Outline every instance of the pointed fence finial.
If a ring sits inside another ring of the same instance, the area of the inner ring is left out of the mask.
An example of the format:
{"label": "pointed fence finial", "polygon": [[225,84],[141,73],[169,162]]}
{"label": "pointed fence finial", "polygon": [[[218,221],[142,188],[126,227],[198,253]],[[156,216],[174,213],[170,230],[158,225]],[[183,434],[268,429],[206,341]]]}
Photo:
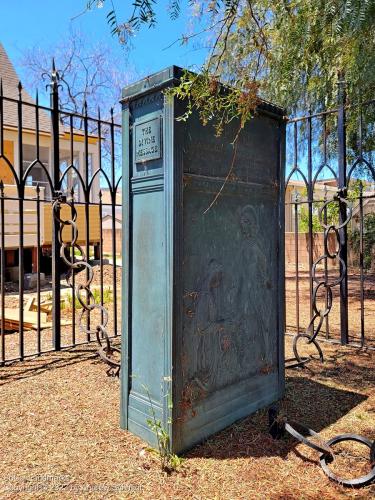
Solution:
{"label": "pointed fence finial", "polygon": [[60,79],[58,72],[56,68],[54,56],[52,59],[52,67],[50,77],[51,82],[50,83],[50,87],[52,92],[55,91],[57,91],[58,87],[58,83]]}
{"label": "pointed fence finial", "polygon": [[21,81],[19,81],[18,86],[19,98],[23,97],[22,96],[22,89],[23,89]]}

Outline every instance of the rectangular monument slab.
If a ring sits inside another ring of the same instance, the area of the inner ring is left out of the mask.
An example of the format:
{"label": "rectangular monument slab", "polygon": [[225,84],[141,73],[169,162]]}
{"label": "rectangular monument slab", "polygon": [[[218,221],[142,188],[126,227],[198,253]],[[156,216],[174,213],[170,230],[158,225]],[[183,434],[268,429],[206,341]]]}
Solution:
{"label": "rectangular monument slab", "polygon": [[183,71],[179,68],[172,67],[123,89],[123,150],[124,160],[123,183],[124,203],[123,226],[123,313],[121,425],[156,446],[156,438],[147,422],[150,418],[160,420],[170,437],[172,451],[180,453],[237,420],[279,399],[284,392],[284,256],[283,249],[284,227],[284,156],[285,130],[282,110],[268,103],[261,103],[255,116],[242,131],[236,148],[231,145],[238,129],[238,122],[229,124],[218,138],[211,126],[204,127],[195,113],[185,122],[175,120],[185,112],[185,103],[165,94],[167,88],[177,83]]}

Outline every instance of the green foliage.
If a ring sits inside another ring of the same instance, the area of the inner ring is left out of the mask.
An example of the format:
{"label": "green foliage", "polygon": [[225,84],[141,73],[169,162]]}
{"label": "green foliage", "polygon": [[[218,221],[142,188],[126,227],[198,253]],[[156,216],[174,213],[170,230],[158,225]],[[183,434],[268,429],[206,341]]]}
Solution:
{"label": "green foliage", "polygon": [[169,94],[186,101],[186,112],[177,119],[181,120],[185,120],[190,116],[194,109],[197,109],[201,120],[205,126],[212,121],[218,136],[222,133],[224,125],[232,120],[239,115],[240,119],[240,128],[252,116],[254,109],[259,102],[257,95],[257,84],[248,82],[245,90],[236,88],[230,90],[222,88],[219,84],[218,78],[212,77],[207,70],[198,75],[188,71],[185,71],[178,86],[169,89]]}
{"label": "green foliage", "polygon": [[[309,213],[307,204],[305,205],[300,205],[299,210],[299,232],[305,233],[309,232]],[[322,232],[324,230],[321,224],[319,217],[319,210],[322,206],[322,203],[313,202],[312,211],[312,233]],[[327,219],[327,224],[337,224],[338,220],[339,210],[339,205],[337,201],[333,201],[326,206]],[[324,214],[322,214],[322,222],[324,219]]]}
{"label": "green foliage", "polygon": [[[218,125],[219,132],[223,123],[239,115],[242,124],[249,118],[256,105],[258,95],[284,106],[292,113],[310,108],[314,111],[336,106],[338,75],[345,76],[349,100],[353,102],[360,98],[364,101],[374,98],[375,80],[375,0],[195,0],[186,4],[178,0],[174,0],[169,5],[171,19],[177,19],[183,6],[190,9],[191,19],[206,28],[199,32],[207,42],[207,33],[212,47],[202,71],[202,79],[187,77],[176,91],[178,97],[189,96],[191,106],[199,109],[203,119],[211,121],[214,100],[222,112]],[[108,19],[113,33],[117,35],[122,43],[126,43],[130,36],[144,25],[152,28],[157,21],[156,0],[134,0],[130,12],[126,14],[126,5],[123,1],[117,14],[112,6]],[[233,88],[232,92],[218,93],[217,84],[218,79]],[[200,34],[194,32],[191,36],[182,35],[180,40],[183,45]],[[120,23],[116,21],[120,11],[125,20]],[[102,0],[101,4],[114,5],[108,0]],[[92,1],[90,7],[96,4]]]}
{"label": "green foliage", "polygon": [[[373,255],[373,248],[375,245],[375,213],[371,213],[364,216],[363,229],[364,234],[363,239],[363,265],[365,270],[369,270],[371,268]],[[360,251],[360,232],[359,227],[351,231],[348,231],[348,239],[352,250],[358,259]]]}
{"label": "green foliage", "polygon": [[[107,304],[112,302],[113,300],[113,294],[111,289],[109,288],[104,288],[103,291],[103,304]],[[71,293],[69,293],[66,297],[65,306],[64,304],[63,308],[73,309],[73,297]],[[92,294],[95,302],[100,304],[101,300],[101,296],[100,289],[96,288],[92,290]],[[76,296],[75,299],[75,308],[81,310],[82,306]]]}
{"label": "green foliage", "polygon": [[[147,395],[150,404],[151,412],[151,417],[146,420],[146,422],[151,431],[155,434],[158,445],[158,451],[152,448],[148,448],[149,451],[158,455],[160,462],[161,470],[170,473],[178,469],[183,463],[184,459],[171,452],[170,445],[170,439],[168,431],[164,427],[160,419],[157,419],[155,411],[149,391],[147,387],[143,385],[143,388]],[[168,405],[170,408],[170,399],[168,395]]]}
{"label": "green foliage", "polygon": [[[327,224],[338,225],[339,221],[339,204],[337,200],[334,199],[326,205],[326,216]],[[298,231],[304,233],[309,231],[309,211],[307,202],[299,205],[298,210],[299,220]],[[319,216],[319,211],[322,207],[324,203],[316,201],[312,203],[312,232],[315,233],[324,231]],[[348,201],[353,205],[358,198],[360,193],[361,180],[355,180],[350,183],[347,195]],[[307,192],[305,189],[301,194],[303,197],[307,197]],[[324,221],[324,212],[322,212],[321,217],[322,221]]]}

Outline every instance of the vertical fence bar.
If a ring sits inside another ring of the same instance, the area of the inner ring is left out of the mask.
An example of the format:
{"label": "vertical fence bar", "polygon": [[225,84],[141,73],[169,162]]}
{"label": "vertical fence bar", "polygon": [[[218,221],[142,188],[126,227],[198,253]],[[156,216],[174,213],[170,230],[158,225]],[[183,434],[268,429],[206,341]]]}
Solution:
{"label": "vertical fence bar", "polygon": [[[102,225],[103,221],[102,210],[102,192],[100,189],[99,194],[99,211],[100,233],[100,252],[99,256],[100,278],[100,302],[103,309],[104,303],[104,295],[103,272],[103,230]],[[101,313],[101,321],[103,324],[104,318],[104,313],[102,308]]]}
{"label": "vertical fence bar", "polygon": [[18,111],[18,150],[19,172],[19,178],[20,180],[18,189],[19,205],[19,357],[22,361],[24,357],[24,312],[23,308],[24,290],[24,206],[25,186],[25,182],[23,178],[23,138],[22,134],[23,130],[22,119],[22,87],[21,82],[19,82],[18,89],[19,93],[19,97],[17,105]]}
{"label": "vertical fence bar", "polygon": [[[325,283],[328,283],[328,259],[324,259],[324,277]],[[327,314],[325,318],[326,332],[326,336],[325,334],[327,341],[329,338],[329,314]],[[324,206],[323,215],[323,220],[326,227],[327,225],[327,206]],[[328,289],[329,288],[325,287],[325,307],[327,311],[328,305]],[[327,186],[325,186],[324,198],[324,202],[328,201],[327,200]],[[329,245],[329,241],[327,241],[327,245]]]}
{"label": "vertical fence bar", "polygon": [[359,251],[360,263],[360,326],[361,346],[363,347],[365,344],[365,334],[364,311],[364,224],[363,201],[363,186],[361,181],[360,186],[359,200],[360,232],[360,247]]}
{"label": "vertical fence bar", "polygon": [[[71,286],[72,306],[72,345],[75,346],[76,344],[76,307],[75,284],[75,272],[72,272],[71,278],[72,288]],[[72,186],[71,193],[71,219],[73,220],[75,211],[74,204],[74,189]],[[71,246],[71,262],[75,263],[75,248],[73,244]],[[75,233],[74,232],[74,228],[72,225],[72,232],[71,236],[73,241]],[[71,141],[73,141],[72,131],[71,133]]]}
{"label": "vertical fence bar", "polygon": [[[84,105],[84,149],[85,167],[84,171],[85,175],[85,217],[86,221],[85,228],[86,248],[86,252],[87,262],[91,261],[90,260],[90,227],[89,229],[90,221],[90,195],[89,184],[90,180],[89,171],[89,162],[88,139],[88,124],[87,107],[87,103],[85,100]],[[87,311],[86,318],[87,341],[90,341],[90,335],[88,332],[90,328],[90,311]],[[86,291],[86,301],[89,306],[90,303],[90,295],[88,291]],[[89,280],[89,271],[87,267],[86,272],[86,279]]]}
{"label": "vertical fence bar", "polygon": [[117,191],[116,187],[115,164],[115,147],[114,126],[113,107],[111,110],[111,124],[110,128],[111,140],[111,174],[112,178],[111,199],[112,223],[112,249],[113,271],[113,303],[114,325],[114,335],[118,336],[117,323],[117,276],[116,253],[116,197]]}
{"label": "vertical fence bar", "polygon": [[[338,135],[338,187],[340,191],[340,196],[346,197],[347,168],[346,151],[346,97],[345,82],[340,72],[338,84],[338,123],[337,121]],[[348,286],[347,263],[347,254],[348,250],[347,237],[347,225],[339,230],[341,244],[340,255],[340,275],[344,274],[344,278],[340,284],[340,318],[341,344],[344,345],[348,343]],[[347,216],[346,209],[346,204],[340,201],[339,204],[339,219],[341,224],[345,221]]]}
{"label": "vertical fence bar", "polygon": [[[76,334],[75,330],[76,326],[75,313],[76,313],[75,302],[75,274],[73,271],[71,277],[72,286],[71,291],[72,303],[72,345],[75,346],[76,342]],[[70,150],[70,166],[74,167],[74,137],[73,116],[71,115],[69,116]],[[74,196],[75,192],[73,184],[70,191],[72,207],[71,208],[71,218],[73,221],[74,215]],[[75,249],[73,243],[71,246],[71,262],[75,263]],[[73,242],[74,236],[74,230],[72,225],[72,229],[71,236]],[[72,171],[73,176],[74,171]]]}
{"label": "vertical fence bar", "polygon": [[295,285],[296,285],[295,289],[296,295],[296,321],[297,335],[300,331],[300,325],[299,321],[300,317],[299,302],[299,244],[298,221],[298,201],[296,196],[294,203],[294,223],[295,245]]}
{"label": "vertical fence bar", "polygon": [[1,269],[1,365],[3,365],[5,361],[5,227],[4,204],[4,187],[3,182],[4,181],[0,180],[0,197],[1,237],[0,245],[1,257],[1,263],[0,261]]}
{"label": "vertical fence bar", "polygon": [[[1,297],[1,358],[0,365],[2,366],[5,361],[5,226],[4,203],[4,184],[2,178],[0,178],[0,219],[1,217],[0,226],[1,231],[0,250],[0,265],[1,283],[0,287]],[[0,154],[4,156],[4,148],[3,109],[3,85],[2,78],[0,78]]]}
{"label": "vertical fence bar", "polygon": [[[103,207],[102,192],[100,188],[100,173],[99,175],[99,206],[100,228],[100,250],[99,261],[100,273],[100,302],[102,307],[101,314],[101,321],[103,324],[104,318],[103,308],[104,304],[104,287],[103,264]],[[100,172],[102,169],[102,140],[101,119],[100,108],[98,108],[98,164],[98,168]]]}
{"label": "vertical fence bar", "polygon": [[[363,185],[362,180],[359,185],[359,199],[360,221],[360,323],[361,327],[360,331],[361,345],[363,348],[365,344],[365,331],[364,308],[364,283],[365,279],[364,272],[364,222],[363,199]],[[362,103],[360,104],[359,123],[359,158],[363,159],[363,114]]]}
{"label": "vertical fence bar", "polygon": [[40,268],[40,255],[41,251],[40,244],[41,229],[40,218],[40,188],[38,183],[36,187],[36,198],[37,220],[37,271],[36,269],[37,275],[37,354],[40,355],[41,353],[41,313],[40,309],[41,297]]}
{"label": "vertical fence bar", "polygon": [[[60,284],[61,268],[59,234],[59,225],[54,216],[52,215],[52,281],[53,307],[53,348],[57,351],[61,349],[61,297]],[[55,192],[53,196],[60,190],[60,175],[59,152],[59,106],[58,85],[59,77],[53,60],[50,86],[51,90],[50,96],[51,106],[51,117],[52,139],[51,147],[52,159],[53,188]]]}
{"label": "vertical fence bar", "polygon": [[[323,165],[327,165],[327,117],[325,113],[323,116]],[[324,275],[325,283],[329,282],[328,281],[328,259],[324,259]],[[330,335],[329,332],[329,314],[327,314],[325,318],[326,334],[326,339],[328,340]],[[323,220],[326,227],[327,225],[327,206],[324,206],[323,215]],[[325,306],[327,311],[328,303],[328,289],[326,286],[325,291]],[[327,200],[327,186],[325,183],[324,194],[324,204]]]}
{"label": "vertical fence bar", "polygon": [[313,315],[313,280],[312,276],[313,256],[313,202],[314,192],[312,178],[312,125],[311,110],[309,110],[308,123],[307,133],[308,147],[307,167],[308,169],[308,187],[307,191],[308,201],[308,240],[309,262],[309,277],[310,299],[310,317],[314,316]]}
{"label": "vertical fence bar", "polygon": [[[41,353],[41,317],[40,304],[41,300],[40,279],[40,237],[41,233],[40,218],[40,188],[38,183],[36,187],[36,199],[37,221],[37,287],[37,354],[40,355]],[[36,157],[37,161],[40,161],[40,149],[39,126],[39,102],[38,91],[36,94],[35,118],[36,130]]]}

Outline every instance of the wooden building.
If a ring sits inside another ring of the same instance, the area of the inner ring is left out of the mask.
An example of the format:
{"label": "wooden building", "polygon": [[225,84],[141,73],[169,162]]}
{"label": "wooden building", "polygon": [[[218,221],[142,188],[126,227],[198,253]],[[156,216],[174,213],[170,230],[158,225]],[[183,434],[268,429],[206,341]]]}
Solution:
{"label": "wooden building", "polygon": [[[20,147],[20,138],[17,100],[19,96],[19,78],[13,65],[0,42],[0,76],[4,95],[1,120],[2,128],[2,147],[0,143],[0,178],[4,185],[4,235],[6,262],[6,267],[17,266],[18,251],[20,239],[19,207],[17,183],[9,163],[13,167],[18,177],[23,176],[31,164],[35,163],[26,180],[23,229],[25,254],[25,272],[35,271],[37,238],[37,219],[36,186],[40,186],[40,244],[44,253],[48,253],[51,246],[52,232],[52,215],[51,190],[42,166],[43,165],[52,177],[51,119],[47,110],[38,107],[39,121],[39,131],[37,135],[35,102],[25,89],[22,89],[22,138]],[[87,159],[85,151],[84,131],[73,128],[73,165],[84,179],[86,164],[89,171],[89,177],[97,170],[99,161],[99,151],[98,138],[93,135],[88,136]],[[83,189],[76,172],[71,168],[64,177],[62,188],[67,191],[74,188],[78,214],[79,243],[85,245],[85,206],[78,204],[84,201]],[[97,246],[100,241],[100,222],[98,200],[100,178],[96,175],[92,186],[89,210],[90,246]],[[70,128],[61,122],[59,142],[60,171],[61,177],[71,164],[70,135]],[[37,163],[37,146],[39,142],[39,160]]]}

